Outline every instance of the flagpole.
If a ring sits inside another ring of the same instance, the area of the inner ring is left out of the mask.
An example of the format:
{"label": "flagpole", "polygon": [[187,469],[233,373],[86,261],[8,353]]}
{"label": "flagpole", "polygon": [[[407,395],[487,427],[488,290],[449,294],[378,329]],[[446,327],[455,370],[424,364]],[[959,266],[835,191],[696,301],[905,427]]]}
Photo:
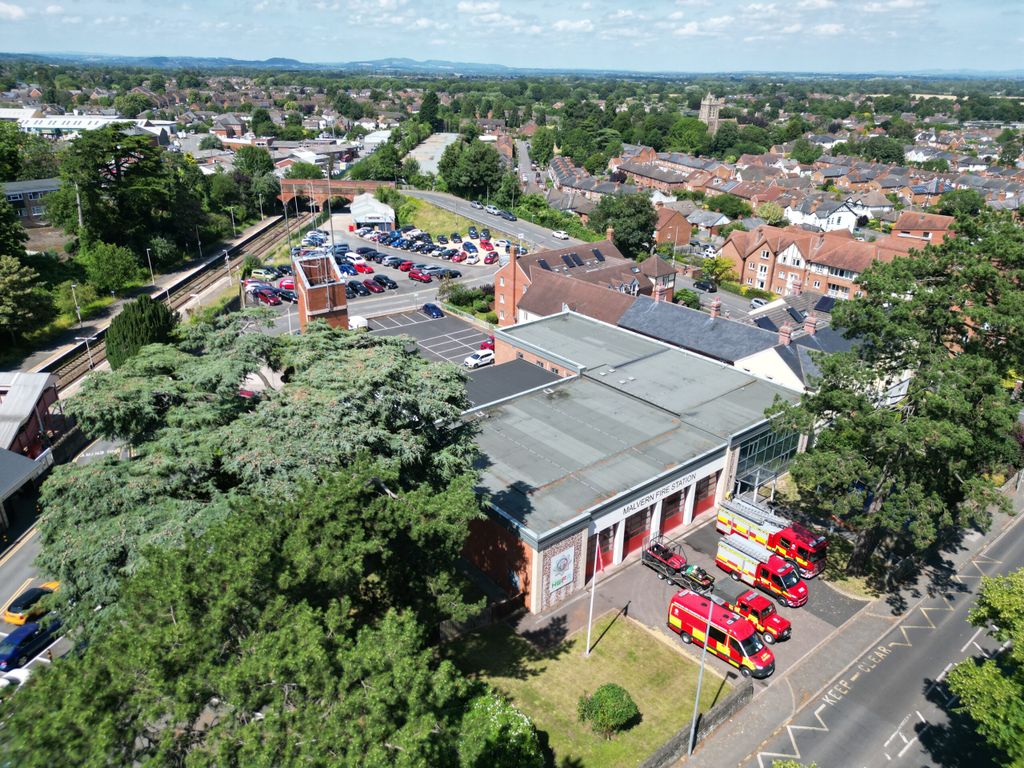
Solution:
{"label": "flagpole", "polygon": [[584,656],[589,657],[591,649],[591,638],[592,624],[598,572],[598,560],[600,553],[600,532],[595,537],[594,571],[592,580],[588,624],[588,629],[585,653]]}

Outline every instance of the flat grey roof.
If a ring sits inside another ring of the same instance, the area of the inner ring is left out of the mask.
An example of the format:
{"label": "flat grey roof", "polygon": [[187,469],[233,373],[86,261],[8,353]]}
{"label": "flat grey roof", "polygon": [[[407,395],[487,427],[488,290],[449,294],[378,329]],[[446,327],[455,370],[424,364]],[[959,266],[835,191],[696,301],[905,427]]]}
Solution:
{"label": "flat grey roof", "polygon": [[561,377],[541,367],[523,360],[513,360],[500,365],[493,365],[469,371],[467,386],[467,395],[473,407],[478,407],[514,396],[536,388],[558,382]]}
{"label": "flat grey roof", "polygon": [[480,489],[490,494],[493,505],[540,537],[623,493],[728,445],[732,437],[764,421],[764,411],[779,397],[795,402],[799,394],[717,362],[573,313],[565,313],[496,332],[496,336],[527,342],[541,354],[557,355],[588,367],[579,378],[554,383],[545,390],[514,398],[474,414],[480,429],[478,441],[482,453]]}
{"label": "flat grey roof", "polygon": [[29,480],[37,474],[40,468],[36,462],[18,454],[5,449],[0,449],[0,504],[15,493]]}

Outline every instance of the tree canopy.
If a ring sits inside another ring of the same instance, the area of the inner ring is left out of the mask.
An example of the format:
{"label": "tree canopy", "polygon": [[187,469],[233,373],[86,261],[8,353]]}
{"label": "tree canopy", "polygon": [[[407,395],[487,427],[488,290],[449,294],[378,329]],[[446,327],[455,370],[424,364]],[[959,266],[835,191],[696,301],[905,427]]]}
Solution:
{"label": "tree canopy", "polygon": [[1024,342],[1021,282],[1024,277],[1024,231],[1005,215],[986,214],[958,225],[957,237],[886,263],[875,263],[860,276],[859,286],[867,295],[837,304],[832,321],[856,342],[851,351],[819,358],[820,378],[797,406],[779,406],[780,425],[813,435],[813,448],[795,459],[791,468],[804,509],[815,516],[839,521],[855,533],[856,545],[850,569],[863,573],[876,551],[890,558],[924,551],[970,527],[986,527],[992,508],[1005,508],[1006,500],[991,478],[1021,460],[1021,446],[1015,438],[1019,406],[1013,403],[1005,380],[1024,363]]}
{"label": "tree canopy", "polygon": [[615,246],[627,257],[634,258],[647,254],[653,244],[654,232],[657,221],[657,213],[648,196],[641,193],[626,195],[604,195],[590,216],[590,224],[592,228],[602,232],[610,227],[614,230],[612,239]]}
{"label": "tree canopy", "polygon": [[117,369],[140,349],[149,344],[168,342],[175,324],[175,316],[164,303],[144,295],[127,303],[111,322],[106,337],[106,354],[112,369]]}

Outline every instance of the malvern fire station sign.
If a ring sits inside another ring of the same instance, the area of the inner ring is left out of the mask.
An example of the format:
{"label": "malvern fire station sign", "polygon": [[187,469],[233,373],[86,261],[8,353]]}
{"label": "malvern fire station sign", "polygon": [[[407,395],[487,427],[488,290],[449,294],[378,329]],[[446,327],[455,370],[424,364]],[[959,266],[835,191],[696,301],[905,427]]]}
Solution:
{"label": "malvern fire station sign", "polygon": [[673,493],[682,489],[691,483],[696,479],[696,473],[692,472],[682,477],[678,478],[667,485],[660,488],[652,492],[625,505],[621,510],[622,514],[629,515],[636,511],[643,509],[653,504],[657,501]]}

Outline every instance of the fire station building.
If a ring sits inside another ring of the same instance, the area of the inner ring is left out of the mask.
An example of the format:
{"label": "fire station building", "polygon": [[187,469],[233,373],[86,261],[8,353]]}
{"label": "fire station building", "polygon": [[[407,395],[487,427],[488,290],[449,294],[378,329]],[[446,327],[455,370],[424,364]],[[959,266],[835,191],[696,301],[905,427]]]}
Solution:
{"label": "fire station building", "polygon": [[799,435],[774,433],[763,413],[778,398],[794,403],[799,393],[723,364],[567,310],[560,314],[494,331],[496,362],[540,366],[551,374],[548,384],[467,411],[479,428],[481,492],[488,501],[489,517],[472,525],[465,554],[511,596],[522,594],[531,613],[544,611],[583,589],[592,577],[597,557],[604,568],[613,568],[640,549],[646,535],[677,532],[711,512],[726,492],[749,489],[783,470],[799,447]]}

